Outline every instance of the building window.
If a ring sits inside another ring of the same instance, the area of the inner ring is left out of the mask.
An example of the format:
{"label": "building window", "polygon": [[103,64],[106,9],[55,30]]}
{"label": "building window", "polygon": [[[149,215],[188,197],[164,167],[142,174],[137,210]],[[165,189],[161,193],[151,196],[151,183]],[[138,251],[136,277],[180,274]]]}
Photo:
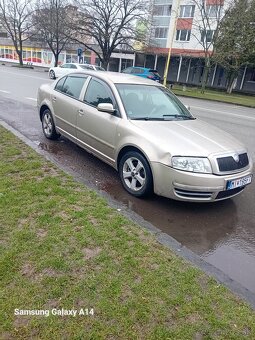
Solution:
{"label": "building window", "polygon": [[166,38],[168,33],[168,28],[164,27],[156,27],[155,30],[155,38]]}
{"label": "building window", "polygon": [[191,30],[177,30],[176,33],[176,41],[190,41]]}
{"label": "building window", "polygon": [[254,68],[251,72],[250,80],[248,81],[255,82],[255,70]]}
{"label": "building window", "polygon": [[210,43],[211,43],[213,38],[214,32],[214,30],[202,30],[201,33],[201,42]]}
{"label": "building window", "polygon": [[208,5],[206,8],[206,15],[211,18],[215,18],[219,16],[219,13],[221,6],[215,5]]}
{"label": "building window", "polygon": [[171,16],[171,7],[173,6],[169,5],[155,5],[154,8],[153,15],[156,16]]}
{"label": "building window", "polygon": [[8,36],[7,32],[0,32],[0,38],[8,38]]}
{"label": "building window", "polygon": [[195,5],[181,5],[180,8],[180,17],[183,18],[192,18],[194,17]]}

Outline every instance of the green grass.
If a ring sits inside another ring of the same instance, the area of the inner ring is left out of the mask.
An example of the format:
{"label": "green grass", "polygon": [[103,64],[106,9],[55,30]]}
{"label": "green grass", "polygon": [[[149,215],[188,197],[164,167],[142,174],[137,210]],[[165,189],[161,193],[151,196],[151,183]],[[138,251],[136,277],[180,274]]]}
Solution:
{"label": "green grass", "polygon": [[255,107],[255,96],[251,96],[247,95],[233,93],[229,94],[225,92],[213,90],[206,89],[204,94],[201,93],[201,88],[194,87],[190,87],[186,86],[184,92],[183,89],[184,87],[180,85],[173,85],[172,91],[177,95],[203,99],[223,102],[241,105],[251,107]]}
{"label": "green grass", "polygon": [[[0,338],[13,339],[209,339],[255,339],[255,314],[251,308],[217,282],[172,253],[157,242],[154,237],[107,205],[106,201],[94,192],[87,189],[30,149],[10,133],[0,127],[0,224],[1,228],[0,247],[0,271],[1,275],[0,292]],[[51,311],[52,308],[77,309],[94,309],[94,315],[80,316],[28,316],[14,315],[14,309],[33,310],[38,309]]]}

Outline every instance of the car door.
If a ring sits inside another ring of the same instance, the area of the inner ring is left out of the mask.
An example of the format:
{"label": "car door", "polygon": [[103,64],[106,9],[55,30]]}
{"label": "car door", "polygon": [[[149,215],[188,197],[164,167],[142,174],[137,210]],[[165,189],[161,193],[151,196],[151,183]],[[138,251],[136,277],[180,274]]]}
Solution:
{"label": "car door", "polygon": [[[89,147],[91,151],[106,162],[112,165],[114,164],[114,160],[116,136],[116,130],[121,118],[120,118],[114,96],[109,86],[104,82],[96,78],[91,78],[86,90],[83,101],[84,103],[83,112],[77,115],[77,138],[81,145],[87,148]],[[117,112],[113,114],[96,110],[99,103],[112,103]]]}
{"label": "car door", "polygon": [[83,87],[88,77],[86,75],[78,74],[71,74],[67,76],[60,79],[56,85],[51,98],[53,108],[56,121],[56,125],[60,132],[61,133],[74,140],[75,140],[76,136],[76,124],[77,114],[81,107],[80,95]]}

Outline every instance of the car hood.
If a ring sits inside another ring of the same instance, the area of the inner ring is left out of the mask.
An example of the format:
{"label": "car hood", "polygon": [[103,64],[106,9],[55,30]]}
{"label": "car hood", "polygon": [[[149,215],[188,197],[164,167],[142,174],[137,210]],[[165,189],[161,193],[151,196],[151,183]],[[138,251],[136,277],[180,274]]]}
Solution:
{"label": "car hood", "polygon": [[140,131],[141,136],[147,137],[151,141],[155,143],[163,149],[169,152],[173,155],[192,156],[202,156],[206,157],[211,154],[245,150],[245,146],[232,136],[212,125],[206,123],[198,119],[193,120],[173,121],[139,121],[131,120],[131,123],[137,127]]}

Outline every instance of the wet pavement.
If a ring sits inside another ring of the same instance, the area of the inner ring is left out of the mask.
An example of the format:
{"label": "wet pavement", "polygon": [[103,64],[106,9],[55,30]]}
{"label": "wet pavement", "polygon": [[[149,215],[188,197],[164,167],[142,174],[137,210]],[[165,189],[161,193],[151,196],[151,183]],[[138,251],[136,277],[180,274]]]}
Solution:
{"label": "wet pavement", "polygon": [[[160,229],[171,236],[204,259],[218,268],[255,294],[255,187],[255,181],[240,195],[233,199],[209,204],[187,203],[179,202],[156,196],[146,199],[137,199],[126,193],[122,187],[117,174],[113,169],[63,137],[58,141],[49,141],[43,136],[40,123],[35,105],[30,105],[5,97],[0,95],[0,119],[5,121],[27,137],[41,148],[46,151],[55,159],[78,175],[83,177],[88,184],[106,192],[114,199],[124,204],[129,208]],[[248,126],[251,130],[244,132],[240,130],[241,139],[247,135],[248,143],[254,143],[254,128],[255,121],[251,121]],[[216,124],[221,125],[220,119]],[[213,118],[209,117],[208,121]]]}

